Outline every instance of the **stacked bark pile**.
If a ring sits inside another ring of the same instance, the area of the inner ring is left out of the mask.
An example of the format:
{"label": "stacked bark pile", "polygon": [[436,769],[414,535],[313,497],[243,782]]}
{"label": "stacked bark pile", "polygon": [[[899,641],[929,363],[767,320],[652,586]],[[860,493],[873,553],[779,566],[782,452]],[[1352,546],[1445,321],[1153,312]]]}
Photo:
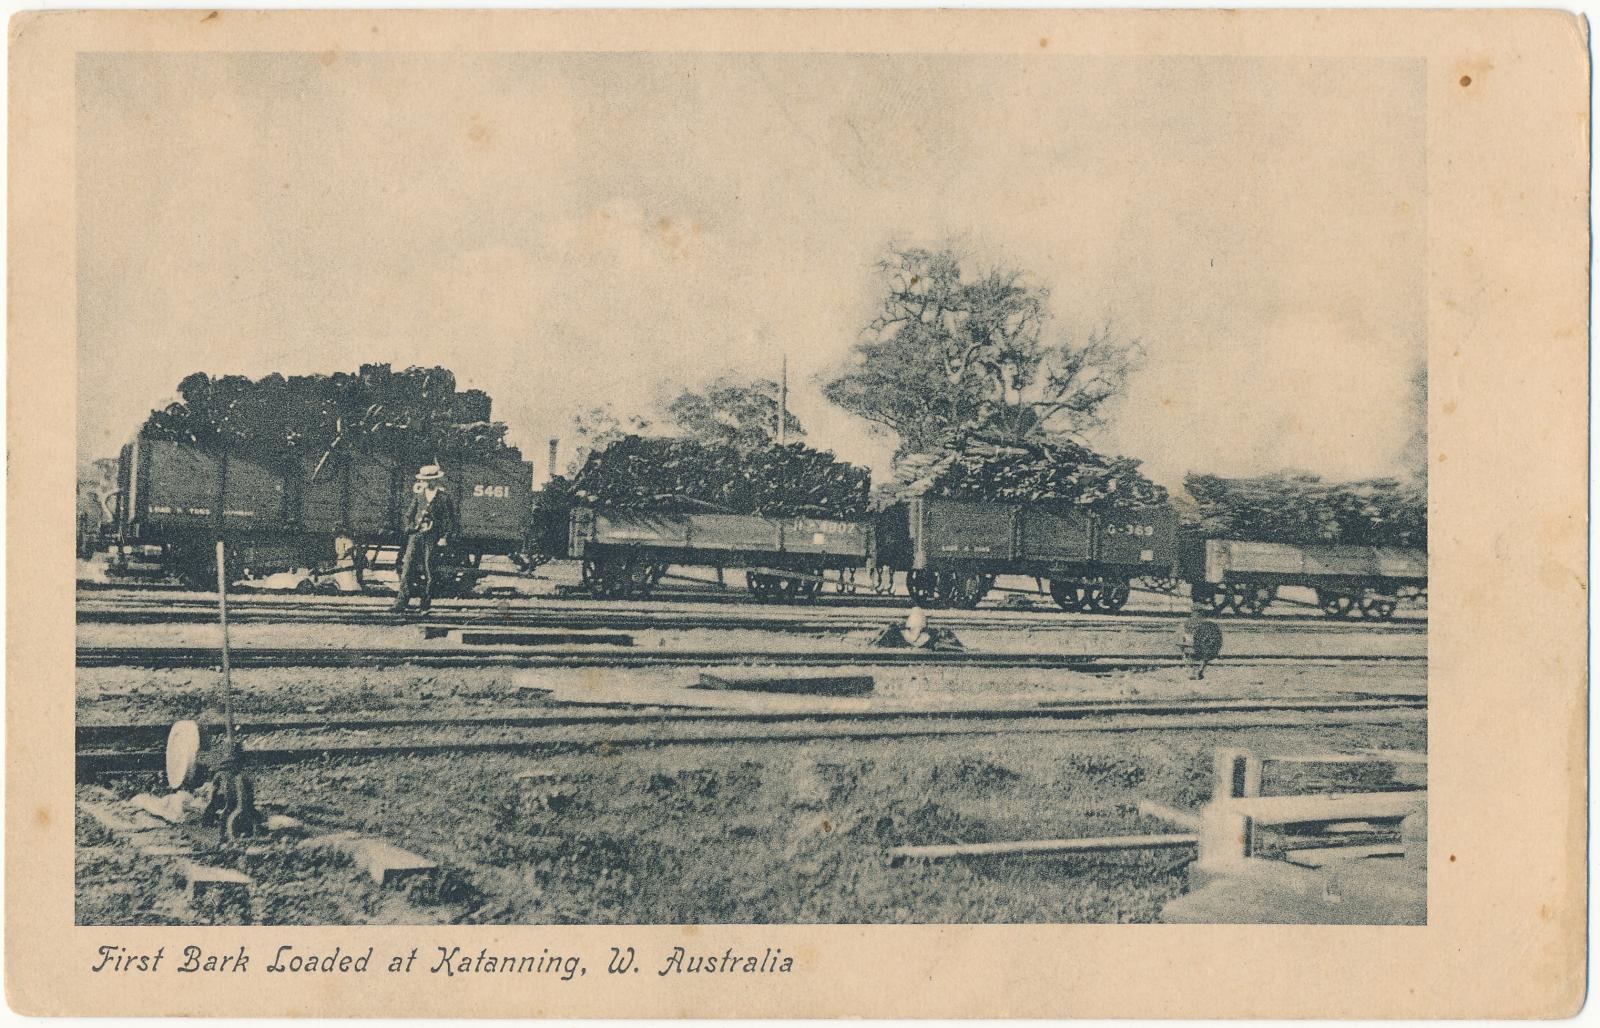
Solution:
{"label": "stacked bark pile", "polygon": [[574,502],[604,508],[683,512],[698,511],[774,516],[855,517],[867,512],[870,492],[870,471],[837,460],[833,454],[797,444],[749,449],[704,444],[694,440],[630,435],[591,455],[572,483]]}
{"label": "stacked bark pile", "polygon": [[1013,443],[972,436],[954,441],[940,453],[910,456],[902,462],[899,477],[905,483],[896,494],[897,498],[928,496],[962,500],[1071,505],[1105,513],[1130,511],[1167,502],[1167,491],[1139,472],[1140,462],[1132,458],[1104,455],[1068,441]]}
{"label": "stacked bark pile", "polygon": [[177,387],[182,400],[150,415],[143,430],[149,436],[247,452],[270,462],[306,452],[316,458],[345,448],[382,455],[400,462],[420,464],[469,457],[520,459],[520,453],[505,443],[507,425],[491,420],[491,398],[480,390],[457,391],[454,375],[448,369],[412,367],[395,373],[387,364],[363,365],[359,372],[285,377],[274,373],[255,381],[243,376],[211,377],[201,372],[188,376]]}
{"label": "stacked bark pile", "polygon": [[1250,478],[1229,479],[1193,473],[1185,478],[1185,489],[1198,505],[1200,531],[1209,538],[1236,539],[1297,544],[1342,544],[1426,548],[1427,512],[1425,489],[1390,478],[1343,483],[1326,483],[1314,475],[1281,473]]}

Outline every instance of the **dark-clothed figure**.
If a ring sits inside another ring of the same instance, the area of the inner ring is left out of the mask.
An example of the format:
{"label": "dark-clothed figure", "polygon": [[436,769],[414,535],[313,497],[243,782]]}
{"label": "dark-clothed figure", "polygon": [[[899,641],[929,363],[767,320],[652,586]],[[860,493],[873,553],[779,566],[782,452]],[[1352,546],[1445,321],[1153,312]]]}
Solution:
{"label": "dark-clothed figure", "polygon": [[1223,640],[1222,631],[1216,623],[1203,617],[1199,612],[1195,612],[1181,625],[1179,645],[1184,658],[1191,663],[1191,678],[1195,680],[1203,679],[1206,666],[1219,656]]}
{"label": "dark-clothed figure", "polygon": [[420,611],[428,610],[431,602],[432,570],[435,549],[456,532],[457,514],[454,500],[443,487],[444,472],[435,464],[420,468],[417,477],[423,488],[414,494],[405,516],[405,542],[400,571],[399,591],[393,609],[404,610],[414,592],[418,595]]}

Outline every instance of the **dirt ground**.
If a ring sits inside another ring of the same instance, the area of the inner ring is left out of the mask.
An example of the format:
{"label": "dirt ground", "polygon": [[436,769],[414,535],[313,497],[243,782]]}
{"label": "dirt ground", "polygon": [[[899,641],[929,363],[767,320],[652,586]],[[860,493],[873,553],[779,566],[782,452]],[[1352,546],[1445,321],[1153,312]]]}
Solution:
{"label": "dirt ground", "polygon": [[[241,669],[233,672],[236,711],[244,720],[269,716],[386,714],[432,715],[506,713],[524,708],[617,703],[646,706],[710,706],[743,710],[769,706],[770,697],[694,689],[701,672],[691,668],[609,669],[410,668],[350,668]],[[1093,675],[1057,669],[873,668],[874,693],[868,698],[818,701],[785,697],[785,707],[837,711],[872,710],[886,705],[1011,706],[1045,702],[1292,698],[1349,698],[1426,695],[1426,669],[1420,666],[1280,667],[1230,667],[1223,662],[1196,682],[1181,668]],[[77,677],[78,724],[122,722],[168,723],[219,707],[219,673],[213,669],[145,669],[118,667],[79,669]],[[739,670],[720,668],[715,673],[736,676]]]}
{"label": "dirt ground", "polygon": [[[182,905],[175,868],[131,856],[85,816],[78,818],[78,923],[626,923],[1141,922],[1158,920],[1162,905],[1186,889],[1185,857],[1177,851],[888,867],[887,846],[1171,831],[1137,811],[1141,798],[1193,809],[1209,797],[1214,748],[1234,745],[1265,754],[1373,747],[1425,750],[1425,729],[1418,725],[1013,735],[867,742],[637,747],[537,760],[504,754],[320,762],[263,770],[256,776],[260,804],[322,824],[380,836],[441,863],[439,879],[404,890],[380,890],[345,858],[279,841],[257,852],[212,858],[247,871],[259,882],[249,909]],[[516,774],[534,767],[559,775],[558,795],[548,804],[516,783]],[[1294,783],[1269,777],[1264,790],[1303,791],[1306,771]],[[1326,786],[1351,788],[1350,771],[1330,766]],[[1383,788],[1385,775],[1367,770],[1359,788]],[[127,795],[142,783],[118,786]]]}
{"label": "dirt ground", "polygon": [[[439,862],[438,876],[403,888],[379,889],[347,856],[284,839],[208,853],[205,862],[244,869],[258,883],[248,907],[185,902],[177,863],[139,855],[82,812],[77,821],[77,921],[82,924],[205,923],[320,924],[368,923],[1071,922],[1152,921],[1188,884],[1185,851],[1137,851],[1103,856],[887,867],[889,846],[1172,831],[1137,812],[1142,799],[1191,810],[1209,797],[1214,749],[1238,745],[1262,754],[1346,751],[1361,748],[1426,749],[1426,723],[1415,711],[1407,717],[1339,727],[1167,728],[1112,731],[1097,723],[1060,731],[1034,718],[1002,732],[912,738],[659,744],[671,721],[631,725],[632,745],[605,746],[607,725],[518,730],[580,744],[547,756],[495,753],[324,759],[253,770],[263,810],[294,815],[318,831],[352,831],[384,839]],[[1428,694],[1423,662],[1301,666],[1229,666],[1225,653],[1200,682],[1178,668],[1093,674],[1055,669],[872,667],[872,694],[853,698],[794,697],[696,688],[702,669],[264,668],[234,671],[235,709],[242,722],[632,711],[685,718],[700,709],[812,715],[1201,699],[1364,699]],[[79,668],[76,689],[78,724],[167,724],[219,709],[216,669]],[[1073,651],[1166,651],[1164,634],[1126,632],[1054,617],[1038,629],[962,628],[969,649]],[[235,626],[235,645],[421,645],[417,628],[257,624]],[[1360,653],[1424,652],[1422,635],[1273,631],[1266,624],[1237,630],[1240,650],[1307,652],[1311,642]],[[706,630],[640,633],[636,646],[668,648],[845,648],[847,634]],[[215,626],[84,624],[80,644],[215,644]],[[157,788],[155,773],[79,786],[79,802]],[[517,774],[537,768],[558,779],[551,796],[518,787]],[[409,726],[368,736],[372,742],[407,743],[430,737]],[[1358,783],[1362,789],[1390,785],[1381,772]],[[720,667],[716,675],[761,674],[761,669]]]}

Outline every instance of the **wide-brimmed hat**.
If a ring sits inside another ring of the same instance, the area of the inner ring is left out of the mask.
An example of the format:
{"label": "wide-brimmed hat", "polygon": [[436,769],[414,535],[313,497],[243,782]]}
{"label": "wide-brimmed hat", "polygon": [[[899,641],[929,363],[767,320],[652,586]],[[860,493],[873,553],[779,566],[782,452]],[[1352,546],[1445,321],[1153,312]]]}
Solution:
{"label": "wide-brimmed hat", "polygon": [[430,464],[420,468],[415,478],[420,481],[436,481],[445,478],[445,474],[439,466]]}

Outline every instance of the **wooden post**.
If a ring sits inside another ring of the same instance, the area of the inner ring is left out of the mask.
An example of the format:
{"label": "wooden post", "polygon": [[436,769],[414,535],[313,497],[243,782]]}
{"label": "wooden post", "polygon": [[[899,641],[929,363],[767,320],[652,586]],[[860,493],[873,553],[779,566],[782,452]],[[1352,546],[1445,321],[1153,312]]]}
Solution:
{"label": "wooden post", "polygon": [[1213,800],[1255,797],[1260,795],[1262,761],[1248,751],[1236,749],[1217,749],[1214,760],[1214,773]]}
{"label": "wooden post", "polygon": [[1211,802],[1202,810],[1198,866],[1210,869],[1225,869],[1236,866],[1253,855],[1255,847],[1254,820],[1243,812],[1235,801],[1259,797],[1261,785],[1261,761],[1245,749],[1217,749],[1214,758],[1214,783]]}

